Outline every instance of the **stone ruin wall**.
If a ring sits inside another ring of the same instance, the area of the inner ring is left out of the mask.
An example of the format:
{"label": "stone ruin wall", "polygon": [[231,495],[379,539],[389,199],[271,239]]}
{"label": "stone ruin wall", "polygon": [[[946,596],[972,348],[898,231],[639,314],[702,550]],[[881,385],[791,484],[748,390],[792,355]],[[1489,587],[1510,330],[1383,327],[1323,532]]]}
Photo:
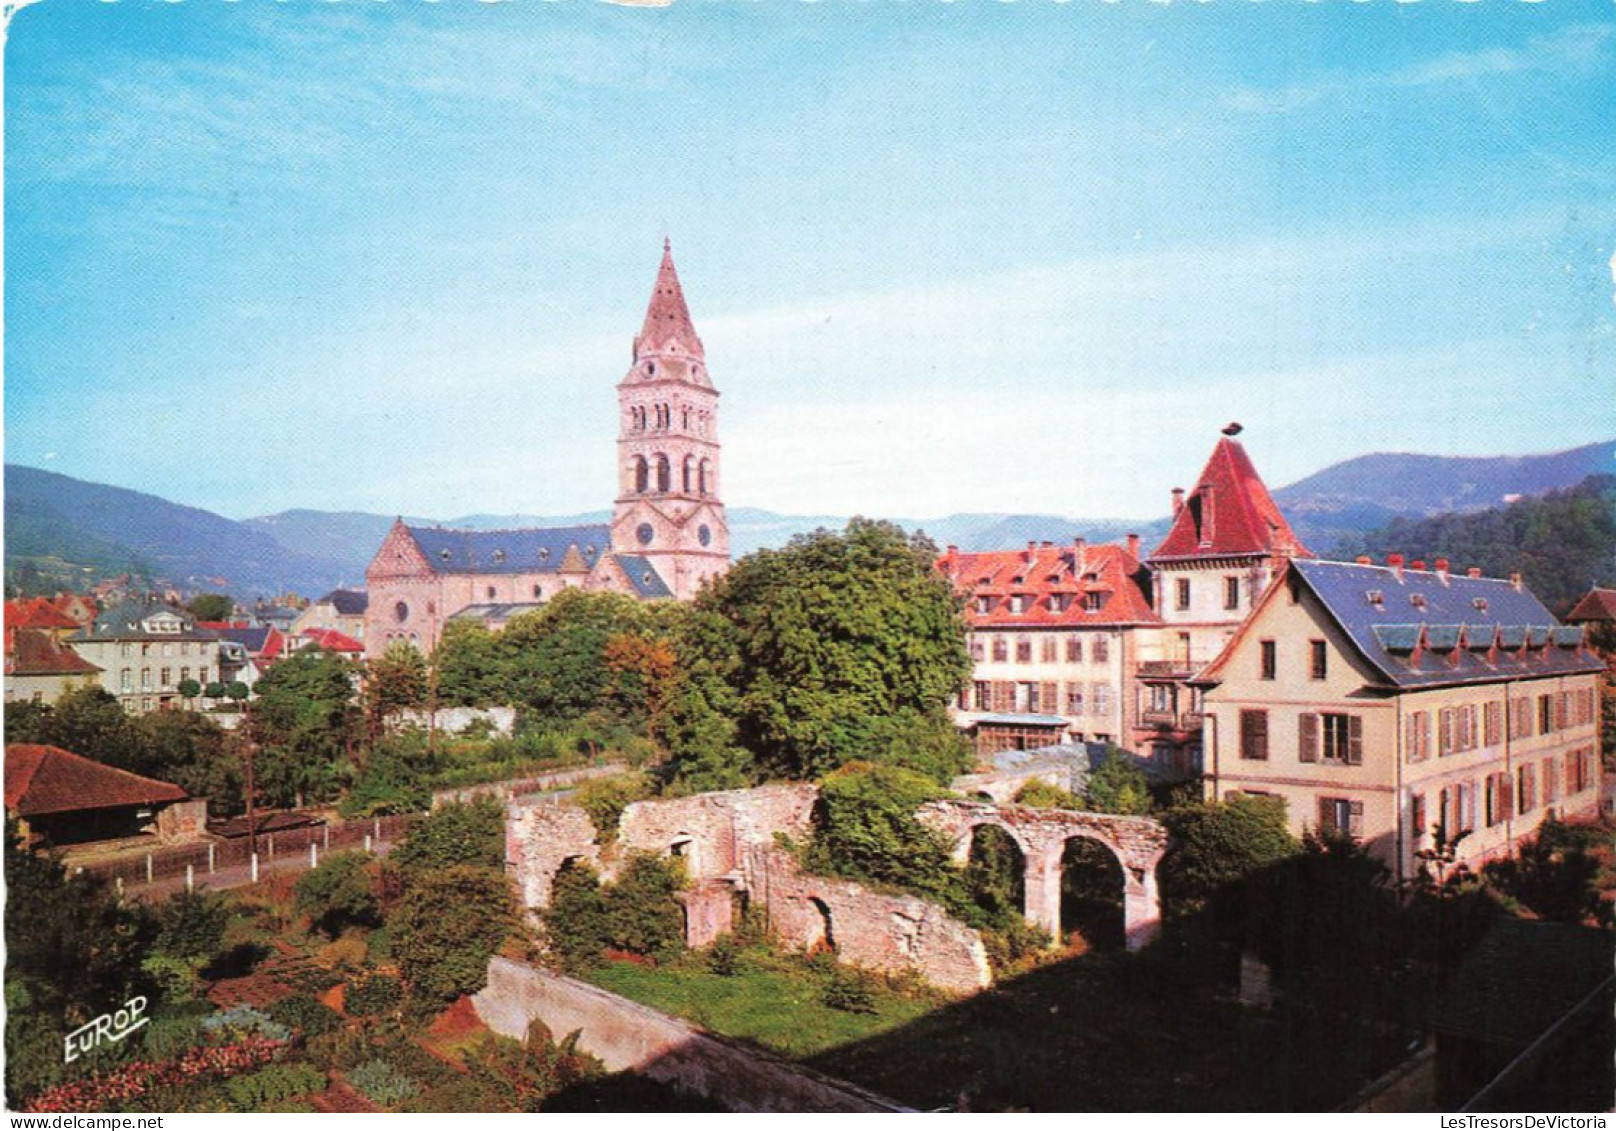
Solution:
{"label": "stone ruin wall", "polygon": [[625,808],[619,825],[618,842],[623,850],[638,850],[666,856],[672,850],[683,857],[692,881],[710,880],[732,875],[742,866],[745,845],[773,842],[775,832],[783,832],[802,843],[811,832],[811,815],[819,793],[813,785],[775,785],[750,789],[699,794],[683,798],[635,802]]}
{"label": "stone ruin wall", "polygon": [[939,905],[913,895],[879,893],[855,882],[804,873],[791,855],[772,845],[751,845],[746,868],[754,883],[753,897],[766,909],[771,926],[785,944],[803,952],[830,945],[839,960],[882,973],[919,975],[940,988],[966,994],[990,986],[992,974],[980,932],[949,916]]}

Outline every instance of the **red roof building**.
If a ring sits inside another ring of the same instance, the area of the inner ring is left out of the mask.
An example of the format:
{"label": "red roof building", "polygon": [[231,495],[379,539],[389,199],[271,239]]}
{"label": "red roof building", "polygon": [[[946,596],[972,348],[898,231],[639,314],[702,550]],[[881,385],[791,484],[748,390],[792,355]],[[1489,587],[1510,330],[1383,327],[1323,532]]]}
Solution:
{"label": "red roof building", "polygon": [[1138,560],[1138,539],[1130,537],[1128,545],[1029,543],[1025,549],[964,553],[950,546],[937,565],[965,600],[969,650],[976,670],[957,703],[957,720],[974,733],[979,755],[1069,741],[1128,742],[1135,724],[1132,661],[1141,631],[1153,630],[1161,621],[1151,605],[1149,576]]}
{"label": "red roof building", "polygon": [[1582,597],[1565,617],[1566,623],[1573,624],[1603,622],[1616,623],[1616,589],[1594,587]]}
{"label": "red roof building", "polygon": [[1192,492],[1186,497],[1178,489],[1173,492],[1173,523],[1166,538],[1149,557],[1152,565],[1172,560],[1258,556],[1263,557],[1311,557],[1279,509],[1241,444],[1228,435],[1218,441]]}
{"label": "red roof building", "polygon": [[323,650],[357,658],[362,657],[365,649],[362,643],[347,635],[334,629],[322,628],[311,628],[304,631],[298,639],[308,643],[312,643]]}
{"label": "red roof building", "polygon": [[6,627],[4,635],[4,694],[6,702],[31,701],[51,704],[75,682],[97,682],[102,669],[82,657],[69,645],[61,641],[50,632],[38,629]]}
{"label": "red roof building", "polygon": [[7,630],[21,628],[48,631],[59,640],[80,628],[80,624],[58,608],[51,599],[42,597],[7,600],[4,605],[4,625]]}
{"label": "red roof building", "polygon": [[197,832],[205,815],[205,802],[190,803],[180,812],[169,813],[170,808],[190,801],[187,792],[177,785],[139,776],[48,745],[14,744],[5,748],[4,789],[6,810],[26,823],[28,836],[57,845],[73,844],[153,833],[164,840]]}

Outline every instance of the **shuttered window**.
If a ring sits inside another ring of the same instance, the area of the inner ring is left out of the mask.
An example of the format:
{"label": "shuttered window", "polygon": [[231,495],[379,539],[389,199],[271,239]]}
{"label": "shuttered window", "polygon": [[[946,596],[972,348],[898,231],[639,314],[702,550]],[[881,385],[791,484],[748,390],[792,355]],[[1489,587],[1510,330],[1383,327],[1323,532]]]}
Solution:
{"label": "shuttered window", "polygon": [[1321,831],[1329,833],[1344,834],[1356,839],[1363,837],[1364,810],[1362,801],[1340,798],[1320,797],[1318,803],[1318,824]]}
{"label": "shuttered window", "polygon": [[1303,713],[1299,720],[1299,744],[1298,757],[1301,762],[1308,763],[1316,762],[1318,758],[1319,738],[1319,716],[1312,713]]}
{"label": "shuttered window", "polygon": [[1268,719],[1266,710],[1241,710],[1240,715],[1240,755],[1242,759],[1253,760],[1268,760]]}

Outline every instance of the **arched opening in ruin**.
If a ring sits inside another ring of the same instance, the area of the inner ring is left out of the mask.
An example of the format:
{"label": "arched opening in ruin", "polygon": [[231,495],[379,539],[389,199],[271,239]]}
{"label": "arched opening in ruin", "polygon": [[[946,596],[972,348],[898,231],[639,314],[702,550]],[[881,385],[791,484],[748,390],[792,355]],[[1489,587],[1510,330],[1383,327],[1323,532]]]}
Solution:
{"label": "arched opening in ruin", "polygon": [[675,837],[669,846],[669,856],[683,861],[687,875],[694,878],[698,873],[696,856],[698,851],[695,839],[691,835],[682,834]]}
{"label": "arched opening in ruin", "polygon": [[1061,938],[1087,949],[1121,949],[1125,943],[1124,914],[1125,873],[1116,853],[1101,840],[1075,835],[1064,843],[1061,860]]}
{"label": "arched opening in ruin", "polygon": [[1025,905],[1026,879],[1026,861],[1024,852],[1008,831],[993,824],[984,824],[973,827],[965,872],[966,885],[973,902],[990,914],[1008,913],[1016,916],[1022,913]]}
{"label": "arched opening in ruin", "polygon": [[805,941],[804,949],[810,953],[821,951],[835,952],[836,944],[831,910],[827,903],[816,897],[809,897],[808,902],[817,913],[818,921],[810,925]]}

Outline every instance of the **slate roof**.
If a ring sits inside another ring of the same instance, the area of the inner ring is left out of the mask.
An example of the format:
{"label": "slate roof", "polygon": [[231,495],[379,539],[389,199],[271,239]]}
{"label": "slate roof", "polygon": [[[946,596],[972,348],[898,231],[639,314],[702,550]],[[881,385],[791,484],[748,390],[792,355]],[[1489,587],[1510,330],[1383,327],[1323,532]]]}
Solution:
{"label": "slate roof", "polygon": [[[938,567],[968,599],[965,616],[971,628],[1076,627],[1089,625],[1158,624],[1161,620],[1151,607],[1148,576],[1137,560],[1121,546],[1105,544],[1083,546],[1079,569],[1077,545],[1035,545],[1025,549],[964,553],[951,549],[938,559]],[[1012,596],[1021,595],[1026,602],[1021,613],[1012,612]],[[1101,607],[1089,610],[1086,597],[1097,594]],[[985,612],[978,605],[983,597],[989,604]]]}
{"label": "slate roof", "polygon": [[211,629],[212,634],[220,639],[240,645],[252,656],[265,661],[277,659],[286,651],[284,635],[274,625],[244,626],[229,625]]}
{"label": "slate roof", "polygon": [[6,630],[4,668],[5,674],[18,676],[73,675],[85,675],[99,672],[103,669],[85,659],[70,647],[59,642],[48,632],[27,628]]}
{"label": "slate roof", "polygon": [[1504,917],[1497,920],[1460,965],[1450,989],[1439,1002],[1432,1025],[1440,1032],[1515,1048],[1530,1044],[1611,976],[1616,954],[1616,936],[1609,931],[1560,923]]}
{"label": "slate roof", "polygon": [[649,559],[636,555],[620,555],[613,555],[638,596],[644,599],[665,598],[673,596],[672,592]]}
{"label": "slate roof", "polygon": [[5,748],[4,785],[6,809],[25,817],[48,814],[186,800],[188,795],[181,787],[107,766],[54,746],[16,743]]}
{"label": "slate roof", "polygon": [[1294,560],[1290,567],[1318,598],[1329,615],[1388,684],[1404,689],[1534,676],[1577,674],[1603,670],[1603,663],[1583,647],[1581,630],[1566,631],[1532,593],[1510,581],[1352,563]]}
{"label": "slate roof", "polygon": [[1069,725],[1065,717],[1039,714],[1004,713],[979,715],[970,725],[987,724],[994,725],[1063,727]]}
{"label": "slate roof", "polygon": [[1178,559],[1279,553],[1299,557],[1311,557],[1277,506],[1242,445],[1230,437],[1220,438],[1196,485],[1185,499],[1166,537],[1148,560]]}
{"label": "slate roof", "polygon": [[448,620],[467,620],[507,622],[514,617],[524,613],[536,611],[544,607],[543,602],[524,602],[520,603],[487,603],[468,605],[452,614]]}
{"label": "slate roof", "polygon": [[[150,639],[154,640],[205,639],[213,638],[209,632],[197,630],[195,620],[186,612],[160,601],[131,598],[103,610],[90,627],[81,630],[74,638],[84,636],[106,639]],[[149,633],[140,626],[145,620],[159,614],[168,614],[179,618],[183,626],[179,633]]]}
{"label": "slate roof", "polygon": [[1606,620],[1616,622],[1616,589],[1599,588],[1595,587],[1582,597],[1566,616],[1565,621],[1575,623]]}
{"label": "slate roof", "polygon": [[504,574],[557,572],[571,547],[576,546],[584,561],[591,567],[601,555],[610,551],[610,528],[606,523],[566,527],[478,531],[430,527],[405,527],[430,567],[436,573]]}
{"label": "slate roof", "polygon": [[350,616],[364,615],[368,607],[368,592],[343,589],[335,589],[321,597],[316,604],[330,604],[339,615]]}

